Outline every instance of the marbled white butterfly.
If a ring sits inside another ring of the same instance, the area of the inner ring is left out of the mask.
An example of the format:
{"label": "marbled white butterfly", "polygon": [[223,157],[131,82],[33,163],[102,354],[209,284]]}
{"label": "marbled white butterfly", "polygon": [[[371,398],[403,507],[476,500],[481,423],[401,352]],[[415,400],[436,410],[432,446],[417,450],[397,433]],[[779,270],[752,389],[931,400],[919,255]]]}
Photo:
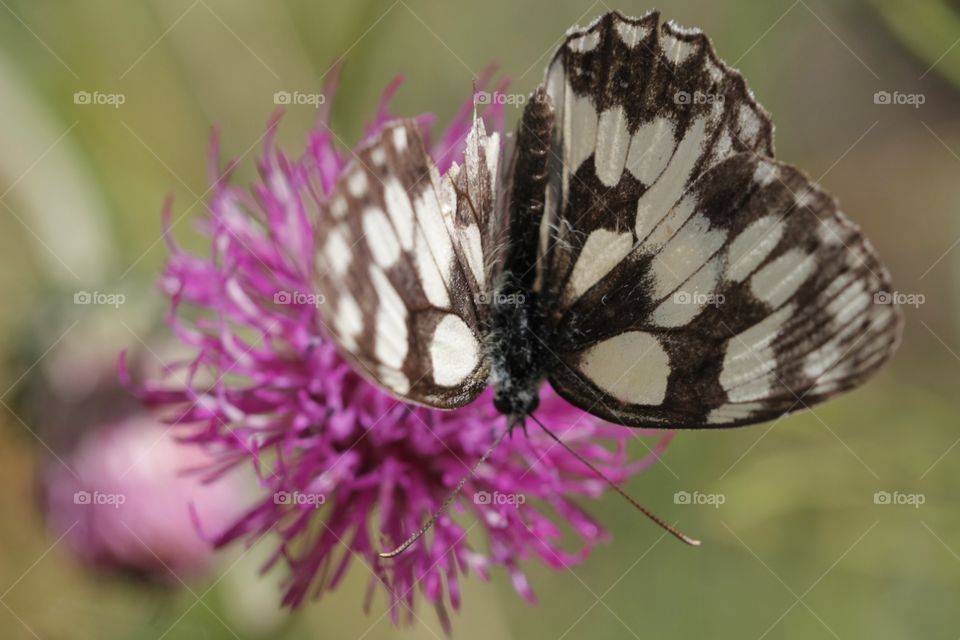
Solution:
{"label": "marbled white butterfly", "polygon": [[527,103],[515,137],[505,145],[476,117],[462,162],[441,175],[426,150],[416,122],[396,120],[360,150],[328,202],[319,225],[318,289],[329,303],[322,307],[324,321],[346,356],[366,377],[405,401],[451,410],[470,402],[489,384],[494,387],[496,409],[508,416],[510,429],[533,415],[544,380],[570,403],[604,419],[627,426],[670,429],[727,427],[762,422],[814,404],[859,385],[891,355],[899,341],[902,318],[895,305],[875,303],[892,285],[871,245],[828,196],[795,167],[774,159],[772,122],[738,73],[721,61],[704,33],[661,22],[656,12],[634,20],[613,11],[586,28],[571,30],[547,68],[545,80]]}

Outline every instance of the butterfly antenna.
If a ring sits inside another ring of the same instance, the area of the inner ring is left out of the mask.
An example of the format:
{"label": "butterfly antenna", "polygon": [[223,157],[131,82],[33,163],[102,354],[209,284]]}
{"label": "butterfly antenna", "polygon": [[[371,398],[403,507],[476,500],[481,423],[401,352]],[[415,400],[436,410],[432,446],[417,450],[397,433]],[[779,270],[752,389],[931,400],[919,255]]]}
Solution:
{"label": "butterfly antenna", "polygon": [[614,490],[648,518],[667,532],[679,540],[691,546],[699,546],[701,542],[685,534],[669,524],[640,504],[622,489],[592,463],[562,440],[542,423],[538,418],[531,414],[530,417],[543,431],[602,479]]}
{"label": "butterfly antenna", "polygon": [[405,551],[427,532],[441,515],[445,513],[454,499],[460,495],[466,483],[487,460],[504,438],[517,423],[513,421],[496,439],[489,448],[466,475],[460,481],[457,485],[446,497],[439,508],[434,512],[426,523],[417,531],[409,537],[399,546],[388,552],[382,552],[378,554],[381,558],[388,559],[396,557]]}

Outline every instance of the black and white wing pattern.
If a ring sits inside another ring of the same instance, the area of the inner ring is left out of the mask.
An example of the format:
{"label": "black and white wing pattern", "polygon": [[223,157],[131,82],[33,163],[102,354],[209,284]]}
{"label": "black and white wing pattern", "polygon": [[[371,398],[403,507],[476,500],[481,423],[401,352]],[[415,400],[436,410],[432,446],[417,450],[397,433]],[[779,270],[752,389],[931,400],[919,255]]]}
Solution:
{"label": "black and white wing pattern", "polygon": [[550,348],[557,360],[548,378],[558,393],[585,410],[615,422],[633,426],[681,428],[731,426],[763,421],[806,407],[859,384],[889,357],[899,340],[901,318],[896,306],[875,304],[875,294],[890,290],[889,276],[864,237],[837,209],[837,203],[791,166],[773,160],[772,125],[739,74],[723,65],[704,34],[661,23],[656,12],[635,20],[611,12],[586,29],[572,31],[548,68],[545,87],[553,113],[550,168],[540,233],[535,287],[546,308]]}
{"label": "black and white wing pattern", "polygon": [[[635,238],[644,236],[664,217],[669,209],[704,171],[735,153],[747,150],[773,157],[773,127],[766,111],[756,103],[743,78],[718,59],[708,38],[699,31],[688,31],[668,23],[660,25],[657,12],[638,19],[628,19],[615,12],[605,15],[586,30],[572,30],[548,67],[545,88],[555,113],[551,160],[552,180],[546,194],[546,213],[540,226],[543,259],[538,262],[538,287],[558,301],[567,302],[590,287],[606,268],[626,256]],[[583,249],[598,261],[584,261],[578,270],[573,260]]]}
{"label": "black and white wing pattern", "polygon": [[489,368],[483,349],[487,307],[481,303],[490,288],[483,258],[490,239],[499,150],[498,136],[485,134],[482,120],[477,119],[468,139],[464,167],[454,166],[442,176],[425,148],[418,125],[413,121],[397,121],[386,125],[376,138],[360,148],[319,214],[315,286],[327,301],[320,307],[322,320],[356,370],[404,400],[439,408],[454,408],[469,403],[486,386]]}

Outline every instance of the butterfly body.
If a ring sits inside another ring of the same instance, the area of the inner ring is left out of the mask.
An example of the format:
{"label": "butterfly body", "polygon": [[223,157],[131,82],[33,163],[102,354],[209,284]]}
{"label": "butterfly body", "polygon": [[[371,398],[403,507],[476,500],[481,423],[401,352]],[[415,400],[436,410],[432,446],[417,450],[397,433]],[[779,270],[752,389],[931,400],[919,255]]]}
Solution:
{"label": "butterfly body", "polygon": [[550,368],[552,358],[543,341],[547,333],[542,309],[536,294],[515,284],[512,274],[495,298],[492,313],[492,328],[489,341],[489,356],[491,363],[491,381],[494,391],[494,406],[499,412],[516,419],[532,413],[538,406],[539,390]]}
{"label": "butterfly body", "polygon": [[510,229],[504,239],[502,271],[498,275],[491,311],[492,328],[490,335],[491,380],[494,390],[494,404],[498,411],[512,417],[528,416],[537,407],[540,387],[555,363],[549,348],[552,330],[543,303],[535,287],[537,252],[549,172],[549,142],[552,138],[553,114],[548,99],[542,91],[537,91],[525,109],[516,143],[517,153],[514,163],[514,175],[523,177],[512,182],[508,200],[503,206],[509,210],[506,225]]}

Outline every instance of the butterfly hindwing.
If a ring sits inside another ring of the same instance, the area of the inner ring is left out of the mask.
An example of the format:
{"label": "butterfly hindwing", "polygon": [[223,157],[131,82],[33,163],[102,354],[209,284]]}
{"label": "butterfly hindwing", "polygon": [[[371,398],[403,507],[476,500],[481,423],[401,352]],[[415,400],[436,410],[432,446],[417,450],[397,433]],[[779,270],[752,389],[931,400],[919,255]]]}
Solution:
{"label": "butterfly hindwing", "polygon": [[860,383],[890,356],[898,340],[901,321],[897,307],[876,302],[891,289],[888,275],[869,243],[836,207],[835,201],[810,183],[796,168],[767,158],[742,152],[722,162],[702,176],[637,247],[569,308],[559,322],[552,347],[564,363],[549,377],[557,391],[579,406],[605,418],[628,425],[684,427],[728,426],[763,421],[812,405]]}
{"label": "butterfly hindwing", "polygon": [[484,155],[488,145],[496,151],[496,140],[487,138],[478,124],[471,136],[472,153],[485,164],[468,169],[453,168],[442,176],[426,150],[417,124],[413,121],[396,121],[385,126],[375,138],[357,150],[355,159],[344,172],[322,211],[318,226],[317,287],[327,301],[320,309],[323,322],[357,370],[404,400],[440,408],[460,407],[473,399],[486,385],[488,366],[482,347],[485,307],[478,302],[486,292],[481,243],[491,216],[494,171],[489,171]]}

